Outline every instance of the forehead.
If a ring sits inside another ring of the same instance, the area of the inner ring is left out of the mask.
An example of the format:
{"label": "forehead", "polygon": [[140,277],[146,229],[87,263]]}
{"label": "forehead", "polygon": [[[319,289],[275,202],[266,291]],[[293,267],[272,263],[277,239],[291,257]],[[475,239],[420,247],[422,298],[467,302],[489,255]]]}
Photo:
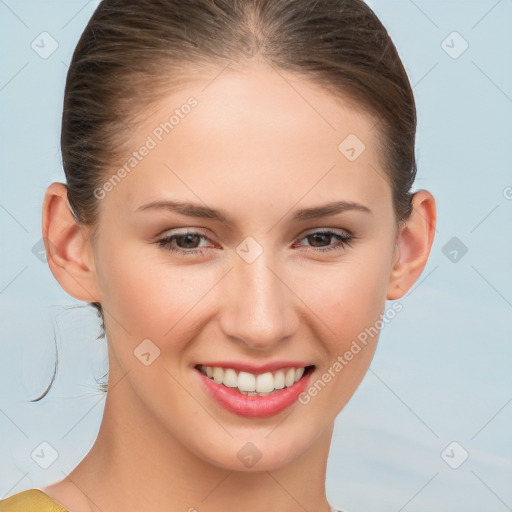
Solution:
{"label": "forehead", "polygon": [[305,201],[326,198],[337,190],[347,200],[373,202],[379,198],[390,199],[390,190],[379,160],[375,119],[339,97],[335,97],[320,86],[302,78],[263,64],[257,64],[241,68],[220,68],[162,97],[134,132],[132,146],[135,153],[144,146],[150,147],[143,157],[127,155],[125,166],[129,171],[110,198],[122,209],[134,209],[145,201],[153,200],[167,194],[172,198],[178,195],[182,199],[227,202],[248,208],[296,202],[303,196]]}

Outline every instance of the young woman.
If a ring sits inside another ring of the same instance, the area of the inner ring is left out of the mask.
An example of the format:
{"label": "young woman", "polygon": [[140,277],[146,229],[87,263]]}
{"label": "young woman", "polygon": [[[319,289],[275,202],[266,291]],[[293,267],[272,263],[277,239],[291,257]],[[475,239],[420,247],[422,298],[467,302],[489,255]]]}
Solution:
{"label": "young woman", "polygon": [[0,502],[0,511],[132,512],[225,511],[327,512],[334,510],[325,495],[325,473],[335,418],[358,387],[372,360],[387,301],[402,298],[421,274],[429,254],[435,227],[435,202],[429,191],[410,192],[415,176],[415,106],[410,84],[392,41],[372,10],[360,0],[104,0],[95,11],[74,52],[66,81],[61,141],[66,182],[49,185],[43,204],[43,231],[50,270],[67,293],[96,307],[102,319],[109,353],[109,380],[103,419],[97,440],[88,454],[66,478],[45,488],[25,491]]}

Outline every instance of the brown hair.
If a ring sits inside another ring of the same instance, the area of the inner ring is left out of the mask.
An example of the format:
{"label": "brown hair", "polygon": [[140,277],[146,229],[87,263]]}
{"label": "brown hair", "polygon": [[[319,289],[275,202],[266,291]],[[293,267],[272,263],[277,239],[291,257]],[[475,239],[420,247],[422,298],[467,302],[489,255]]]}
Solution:
{"label": "brown hair", "polygon": [[[411,188],[416,174],[415,151],[416,112],[411,86],[395,47],[384,27],[372,10],[361,0],[103,0],[93,14],[76,47],[70,64],[65,87],[61,140],[62,156],[69,202],[76,220],[91,227],[93,235],[98,219],[98,201],[93,191],[104,182],[108,167],[116,165],[127,152],[131,131],[150,106],[167,91],[206,67],[242,63],[253,57],[261,59],[278,69],[294,73],[322,86],[336,96],[349,100],[376,117],[385,167],[391,185],[397,221],[405,220],[411,212]],[[105,334],[101,303],[93,302],[102,320],[102,329]]]}

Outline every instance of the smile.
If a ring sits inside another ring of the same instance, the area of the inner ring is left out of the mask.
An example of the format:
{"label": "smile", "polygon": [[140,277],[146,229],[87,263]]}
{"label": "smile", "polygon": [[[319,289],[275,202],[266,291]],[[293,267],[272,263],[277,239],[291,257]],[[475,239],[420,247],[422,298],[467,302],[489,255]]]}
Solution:
{"label": "smile", "polygon": [[267,366],[266,371],[245,371],[250,368],[240,369],[199,364],[195,366],[202,385],[207,395],[223,408],[234,414],[247,417],[268,417],[283,411],[296,402],[301,392],[306,388],[309,377],[314,370],[315,365],[301,366],[283,366],[272,371]]}
{"label": "smile", "polygon": [[240,393],[250,396],[264,396],[274,393],[278,390],[289,387],[300,380],[305,371],[306,367],[292,368],[285,368],[272,372],[268,372],[257,375],[248,372],[235,370],[231,368],[213,367],[201,365],[198,368],[202,373],[219,384],[232,388],[237,388]]}

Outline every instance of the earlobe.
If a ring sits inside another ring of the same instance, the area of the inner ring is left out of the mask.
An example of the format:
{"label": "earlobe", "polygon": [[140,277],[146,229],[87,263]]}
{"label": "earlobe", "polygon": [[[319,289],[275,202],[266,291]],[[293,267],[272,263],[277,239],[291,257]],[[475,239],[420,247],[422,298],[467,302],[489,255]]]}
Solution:
{"label": "earlobe", "polygon": [[428,191],[420,190],[414,194],[412,201],[413,209],[408,219],[400,228],[397,238],[397,256],[392,270],[388,287],[387,300],[394,300],[403,297],[421,275],[428,259],[434,238],[436,222],[436,207],[434,198]]}
{"label": "earlobe", "polygon": [[42,230],[48,263],[52,273],[64,290],[74,298],[89,302],[101,302],[96,281],[93,258],[86,237],[86,231],[83,226],[78,224],[70,208],[67,196],[67,190],[64,184],[55,182],[48,187],[45,194],[42,211]]}

